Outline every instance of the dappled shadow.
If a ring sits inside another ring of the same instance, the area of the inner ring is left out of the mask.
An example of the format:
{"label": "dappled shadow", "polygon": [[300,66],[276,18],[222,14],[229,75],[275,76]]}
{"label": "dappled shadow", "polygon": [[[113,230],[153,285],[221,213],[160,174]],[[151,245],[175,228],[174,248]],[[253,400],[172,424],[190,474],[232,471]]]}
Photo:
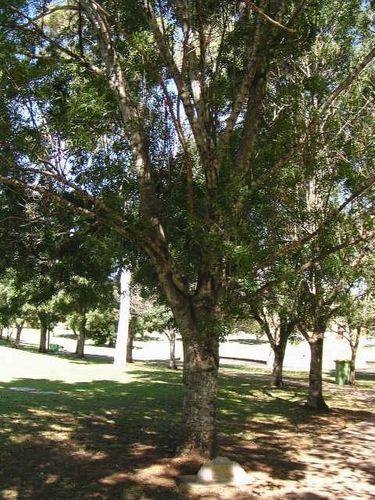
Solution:
{"label": "dappled shadow", "polygon": [[59,333],[54,333],[54,337],[55,339],[62,338],[68,339],[77,340],[78,336],[78,335],[75,334],[71,332],[72,333],[65,333],[57,332]]}
{"label": "dappled shadow", "polygon": [[268,363],[264,360],[255,359],[251,358],[247,358],[231,356],[220,356],[220,359],[223,360],[229,360],[240,361],[246,363],[253,363],[256,365],[265,365]]}
{"label": "dappled shadow", "polygon": [[0,340],[0,346],[7,347],[29,352],[35,354],[41,354],[41,355],[70,360],[71,362],[81,364],[109,364],[113,363],[113,355],[97,354],[85,354],[83,358],[79,358],[74,352],[66,351],[55,352],[49,351],[42,353],[38,353],[38,347],[34,345],[25,342],[21,342],[19,346],[15,345],[14,341],[10,340]]}
{"label": "dappled shadow", "polygon": [[[375,371],[370,370],[366,369],[357,369],[355,373],[355,376],[356,380],[366,380],[375,381]],[[335,375],[335,370],[330,370],[328,373],[329,376],[332,377],[332,382],[335,383],[334,379]],[[345,384],[348,385],[350,384]]]}
{"label": "dappled shadow", "polygon": [[[125,485],[133,485],[137,489],[137,481],[132,482],[130,473],[135,473],[137,469],[157,464],[162,457],[172,456],[179,441],[179,437],[181,397],[175,386],[158,382],[133,381],[125,384],[108,380],[70,384],[54,380],[21,379],[1,385],[2,412],[1,421],[0,446],[2,455],[0,475],[1,492],[16,491],[19,498],[91,498],[94,493],[104,495],[98,498],[121,498]],[[153,489],[160,495],[160,487],[163,492],[163,498],[168,498],[168,489],[175,484],[171,481],[164,492],[163,484],[148,488],[151,494]],[[39,393],[14,392],[9,389],[31,387],[38,389]]]}
{"label": "dappled shadow", "polygon": [[375,371],[361,370],[357,370],[356,373],[356,378],[358,381],[361,380],[375,381]]}
{"label": "dappled shadow", "polygon": [[4,346],[5,347],[28,351],[33,353],[37,353],[38,351],[38,347],[34,344],[30,344],[25,342],[21,340],[20,344],[17,347],[13,338],[9,339],[0,339],[0,346]]}
{"label": "dappled shadow", "polygon": [[[82,498],[171,499],[190,498],[189,493],[176,491],[175,480],[177,476],[196,472],[200,463],[193,456],[183,460],[173,458],[182,439],[181,424],[182,391],[181,372],[167,370],[164,364],[145,362],[132,365],[128,382],[108,380],[68,383],[57,380],[23,378],[0,384],[0,449],[2,466],[0,470],[0,497],[11,498],[12,491],[20,498]],[[241,463],[255,478],[250,492],[242,498],[266,498],[265,493],[277,492],[292,480],[299,491],[282,491],[280,498],[327,498],[312,491],[309,482],[312,473],[325,482],[322,492],[329,491],[337,497],[358,487],[358,477],[370,479],[371,460],[366,451],[368,447],[367,436],[374,417],[369,411],[349,409],[335,409],[330,416],[315,415],[304,408],[305,386],[291,386],[281,390],[271,389],[265,376],[256,377],[251,372],[242,376],[223,373],[220,379],[220,416],[219,421],[221,453]],[[35,387],[39,393],[14,392],[11,387]],[[335,478],[342,471],[352,475],[346,484]]]}
{"label": "dappled shadow", "polygon": [[60,352],[53,355],[63,359],[69,359],[72,363],[77,364],[113,364],[113,355],[97,354],[85,354],[83,358],[79,358],[76,354],[67,352]]}

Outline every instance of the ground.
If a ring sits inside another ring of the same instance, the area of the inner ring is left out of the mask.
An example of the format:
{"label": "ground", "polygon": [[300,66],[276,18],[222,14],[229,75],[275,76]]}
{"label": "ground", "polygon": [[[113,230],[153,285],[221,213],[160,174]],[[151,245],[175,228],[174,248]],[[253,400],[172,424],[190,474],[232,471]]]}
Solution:
{"label": "ground", "polygon": [[268,370],[252,365],[224,365],[220,379],[220,453],[239,462],[252,476],[254,483],[242,491],[216,489],[211,492],[194,489],[189,492],[177,487],[175,480],[179,475],[196,472],[199,464],[193,457],[183,460],[174,458],[180,437],[181,373],[168,370],[165,364],[158,362],[138,362],[125,370],[114,369],[109,357],[91,355],[81,362],[68,354],[56,355],[37,354],[28,347],[16,351],[4,343],[0,347],[0,497],[6,499],[123,499],[263,498],[369,499],[375,496],[373,461],[375,438],[375,375],[369,371],[360,373],[357,388],[335,386],[331,374],[325,376],[326,396],[333,411],[328,415],[316,415],[303,408],[306,390],[306,373],[287,372],[287,386],[281,390],[270,389]]}

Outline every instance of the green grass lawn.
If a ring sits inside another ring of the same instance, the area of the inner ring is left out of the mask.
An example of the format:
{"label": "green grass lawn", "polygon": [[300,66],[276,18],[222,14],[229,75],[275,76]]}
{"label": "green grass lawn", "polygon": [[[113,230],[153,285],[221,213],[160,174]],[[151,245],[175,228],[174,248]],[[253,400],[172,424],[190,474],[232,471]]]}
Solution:
{"label": "green grass lawn", "polygon": [[[173,457],[181,439],[181,406],[182,398],[181,371],[171,371],[162,365],[137,363],[122,371],[107,363],[89,360],[79,361],[72,358],[12,349],[3,345],[0,349],[0,409],[1,419],[0,442],[0,497],[21,499],[142,498],[164,499],[183,498],[169,482],[166,486],[156,480],[139,479],[135,472],[149,469]],[[293,384],[301,380],[301,374],[288,374],[290,382],[284,390],[270,389],[266,371],[260,369],[237,367],[224,367],[220,380],[220,443],[223,453],[237,459],[253,470],[267,471],[280,479],[298,479],[305,466],[292,456],[283,436],[318,425],[322,416],[315,416],[304,409],[305,386]],[[366,380],[360,381],[353,398],[342,397],[351,388],[338,388],[332,384],[332,377],[327,378],[327,401],[334,407],[363,416],[368,410],[366,389],[375,385],[369,374]],[[19,392],[13,388],[33,388],[35,392]]]}

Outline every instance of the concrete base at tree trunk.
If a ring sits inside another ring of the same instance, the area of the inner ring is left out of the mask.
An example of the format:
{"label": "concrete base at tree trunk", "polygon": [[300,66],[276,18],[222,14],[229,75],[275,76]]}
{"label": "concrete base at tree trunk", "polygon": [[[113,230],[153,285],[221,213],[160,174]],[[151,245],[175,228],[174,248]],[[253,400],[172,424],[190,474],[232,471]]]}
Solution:
{"label": "concrete base at tree trunk", "polygon": [[196,475],[188,476],[183,476],[178,480],[185,484],[193,484],[210,486],[217,485],[244,486],[251,484],[252,480],[243,468],[236,462],[232,461],[226,457],[216,457],[214,460],[210,460],[203,464]]}

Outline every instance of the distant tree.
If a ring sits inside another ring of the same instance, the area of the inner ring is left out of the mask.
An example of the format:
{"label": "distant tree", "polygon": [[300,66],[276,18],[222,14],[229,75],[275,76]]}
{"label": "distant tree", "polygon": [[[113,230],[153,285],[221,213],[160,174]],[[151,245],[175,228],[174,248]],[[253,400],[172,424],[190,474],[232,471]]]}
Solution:
{"label": "distant tree", "polygon": [[259,324],[263,332],[266,336],[273,352],[272,383],[273,387],[282,387],[283,383],[283,367],[286,348],[288,340],[294,331],[297,323],[296,319],[290,309],[283,308],[280,304],[263,301],[259,308],[252,307],[252,312],[253,316]]}
{"label": "distant tree", "polygon": [[[84,358],[84,350],[86,338],[92,335],[98,334],[103,325],[93,323],[99,319],[99,312],[101,308],[113,306],[113,296],[114,290],[113,283],[110,277],[99,272],[95,279],[76,275],[70,276],[69,281],[64,287],[63,303],[62,308],[66,314],[70,314],[69,323],[72,328],[77,334],[76,355],[80,358]],[[107,324],[107,336],[111,335],[109,330],[111,323]]]}
{"label": "distant tree", "polygon": [[363,278],[359,282],[357,287],[342,298],[337,318],[334,319],[335,326],[339,328],[339,333],[348,341],[351,351],[350,373],[349,382],[351,385],[355,385],[355,377],[357,352],[361,336],[375,336],[375,310],[374,265],[375,261],[372,255],[365,263],[363,267]]}
{"label": "distant tree", "polygon": [[175,353],[176,337],[178,332],[171,310],[155,295],[151,295],[143,296],[139,288],[135,286],[131,298],[131,315],[129,327],[129,339],[127,349],[128,362],[133,362],[132,353],[133,343],[136,336],[144,337],[148,334],[155,332],[161,333],[165,335],[169,344],[169,367],[172,369],[177,369],[177,365]]}

